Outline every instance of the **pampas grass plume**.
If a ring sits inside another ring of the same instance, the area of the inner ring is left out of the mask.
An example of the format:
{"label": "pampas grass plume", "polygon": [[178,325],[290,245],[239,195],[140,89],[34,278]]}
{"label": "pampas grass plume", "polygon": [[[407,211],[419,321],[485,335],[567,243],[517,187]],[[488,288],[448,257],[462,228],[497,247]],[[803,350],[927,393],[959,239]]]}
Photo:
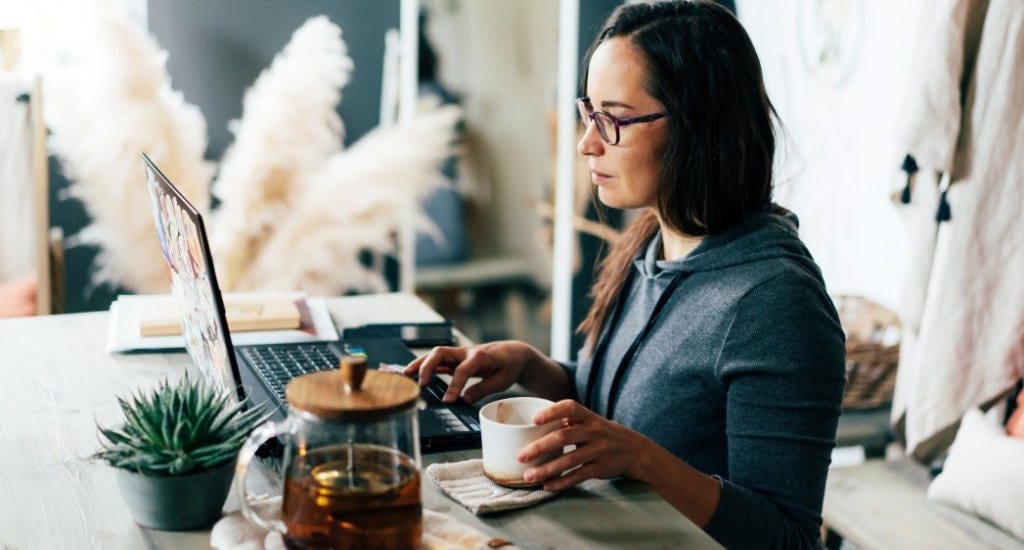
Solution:
{"label": "pampas grass plume", "polygon": [[47,101],[47,115],[51,134],[50,147],[60,157],[65,175],[76,184],[69,191],[82,201],[93,221],[69,243],[97,245],[100,249],[92,282],[119,284],[135,291],[166,293],[169,289],[168,277],[154,227],[140,154],[146,152],[201,210],[209,207],[208,190],[214,167],[202,159],[206,146],[206,122],[197,108],[185,102],[181,94],[173,91],[165,67],[166,55],[149,36],[122,14],[103,13],[81,24],[90,35],[89,78],[50,86]]}
{"label": "pampas grass plume", "polygon": [[239,290],[298,288],[314,294],[335,295],[346,291],[365,292],[387,291],[387,286],[380,273],[362,265],[359,260],[360,251],[381,254],[394,253],[397,233],[406,222],[421,228],[431,228],[431,223],[419,206],[420,200],[445,180],[438,167],[451,153],[461,110],[451,105],[424,113],[407,123],[375,129],[346,151],[336,153],[320,169],[308,175],[306,192],[295,207],[302,215],[289,216],[267,242],[239,282]]}
{"label": "pampas grass plume", "polygon": [[322,15],[308,20],[294,32],[288,44],[245,94],[242,118],[229,125],[236,139],[225,154],[213,193],[223,202],[215,215],[211,240],[223,287],[233,289],[250,261],[261,254],[260,249],[282,219],[290,215],[302,215],[293,209],[303,190],[305,175],[318,169],[328,157],[342,150],[343,124],[335,109],[341,98],[341,88],[347,84],[353,65],[341,36],[341,29]]}
{"label": "pampas grass plume", "polygon": [[[236,140],[225,153],[213,191],[221,202],[207,225],[220,282],[225,291],[302,290],[312,294],[335,295],[348,291],[383,291],[387,287],[380,273],[359,263],[363,251],[379,255],[395,252],[397,231],[406,223],[438,233],[420,207],[421,200],[444,180],[439,165],[452,154],[460,111],[455,107],[432,107],[408,123],[375,129],[346,151],[342,149],[344,128],[336,109],[353,67],[339,28],[321,15],[306,21],[244,96],[242,118],[229,124]],[[51,119],[52,145],[94,221],[79,236],[80,241],[101,246],[96,277],[142,292],[165,293],[168,289],[166,269],[155,234],[139,153],[146,152],[205,215],[208,209],[212,166],[203,161],[207,133],[201,112],[172,90],[164,65],[166,56],[149,37],[123,17],[106,17],[95,27],[93,71],[88,80],[58,91]]]}

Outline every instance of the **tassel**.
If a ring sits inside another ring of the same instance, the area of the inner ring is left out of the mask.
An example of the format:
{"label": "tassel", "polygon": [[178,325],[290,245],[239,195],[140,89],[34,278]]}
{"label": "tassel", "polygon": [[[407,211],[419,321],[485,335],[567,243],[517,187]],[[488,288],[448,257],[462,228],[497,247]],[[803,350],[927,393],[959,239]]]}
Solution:
{"label": "tassel", "polygon": [[911,191],[913,175],[908,174],[907,178],[906,183],[900,194],[900,202],[903,204],[909,204],[911,201]]}
{"label": "tassel", "polygon": [[911,201],[912,184],[914,175],[918,170],[918,166],[913,156],[909,154],[907,154],[902,164],[901,169],[907,173],[906,183],[900,195],[900,202],[904,204],[909,204]]}
{"label": "tassel", "polygon": [[947,199],[948,188],[941,192],[939,203],[935,218],[938,223],[950,220],[951,216],[950,206]]}

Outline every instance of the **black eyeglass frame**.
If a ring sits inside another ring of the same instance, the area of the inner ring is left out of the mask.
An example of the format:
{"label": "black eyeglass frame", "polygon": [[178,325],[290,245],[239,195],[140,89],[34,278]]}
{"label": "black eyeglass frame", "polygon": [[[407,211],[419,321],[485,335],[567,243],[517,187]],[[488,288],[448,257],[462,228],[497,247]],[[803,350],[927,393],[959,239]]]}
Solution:
{"label": "black eyeglass frame", "polygon": [[590,124],[597,122],[597,117],[602,117],[611,122],[615,130],[614,141],[606,133],[605,126],[599,122],[597,125],[598,133],[604,142],[610,145],[617,145],[620,140],[620,127],[638,123],[651,122],[668,116],[667,112],[654,113],[625,119],[621,119],[604,111],[594,111],[589,97],[581,97],[576,99],[577,108],[585,129],[589,128]]}

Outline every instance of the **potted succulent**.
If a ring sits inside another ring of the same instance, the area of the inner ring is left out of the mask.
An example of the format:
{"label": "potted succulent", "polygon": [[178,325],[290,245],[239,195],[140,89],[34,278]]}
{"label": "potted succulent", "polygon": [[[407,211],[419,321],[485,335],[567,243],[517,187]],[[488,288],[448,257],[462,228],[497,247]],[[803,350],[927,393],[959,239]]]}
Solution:
{"label": "potted succulent", "polygon": [[235,461],[241,446],[252,429],[265,421],[268,415],[260,408],[246,408],[244,403],[233,403],[233,393],[217,389],[202,379],[191,378],[187,374],[175,385],[164,379],[154,390],[135,392],[129,399],[117,398],[125,418],[123,425],[111,428],[98,427],[102,448],[93,457],[115,467],[122,494],[138,524],[148,527],[171,530],[187,530],[207,525],[219,517],[233,478]]}

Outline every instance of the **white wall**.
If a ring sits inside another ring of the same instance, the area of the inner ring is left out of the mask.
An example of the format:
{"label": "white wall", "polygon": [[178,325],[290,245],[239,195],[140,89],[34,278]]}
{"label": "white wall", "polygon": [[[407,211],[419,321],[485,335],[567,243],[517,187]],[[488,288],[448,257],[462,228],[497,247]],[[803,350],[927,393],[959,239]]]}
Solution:
{"label": "white wall", "polygon": [[523,257],[529,261],[538,280],[545,283],[550,277],[549,252],[537,242],[536,233],[540,223],[534,204],[548,195],[553,175],[553,135],[548,123],[548,114],[554,107],[557,69],[558,2],[547,0],[438,0],[423,2],[432,9],[429,33],[440,57],[440,77],[444,84],[461,95],[476,163],[472,193],[481,211],[480,224],[472,228],[471,242],[484,244],[475,251],[480,255],[509,255]]}
{"label": "white wall", "polygon": [[[736,10],[759,52],[770,96],[790,134],[791,146],[785,153],[776,186],[776,201],[795,211],[801,219],[801,235],[822,268],[830,293],[864,295],[894,309],[897,305],[908,243],[897,207],[889,197],[902,184],[899,168],[905,151],[898,150],[895,137],[911,66],[915,32],[925,0],[882,1],[878,0],[738,0]],[[835,43],[836,49],[822,48]]]}

